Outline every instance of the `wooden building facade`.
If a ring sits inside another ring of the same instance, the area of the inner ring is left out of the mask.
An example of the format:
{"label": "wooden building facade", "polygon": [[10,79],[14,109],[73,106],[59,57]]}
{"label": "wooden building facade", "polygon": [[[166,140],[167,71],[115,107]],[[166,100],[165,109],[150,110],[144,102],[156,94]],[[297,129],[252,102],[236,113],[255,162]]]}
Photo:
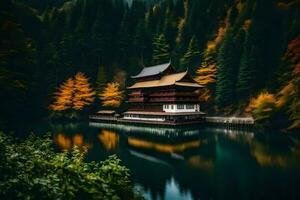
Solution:
{"label": "wooden building facade", "polygon": [[146,121],[163,122],[172,124],[173,123],[199,121],[204,113],[200,112],[199,91],[203,86],[199,85],[188,73],[188,71],[177,73],[170,63],[163,64],[149,67],[144,67],[138,75],[130,77],[136,82],[131,86],[127,87],[129,99],[128,97],[129,108],[127,112],[123,113],[124,115],[123,119],[137,121]]}

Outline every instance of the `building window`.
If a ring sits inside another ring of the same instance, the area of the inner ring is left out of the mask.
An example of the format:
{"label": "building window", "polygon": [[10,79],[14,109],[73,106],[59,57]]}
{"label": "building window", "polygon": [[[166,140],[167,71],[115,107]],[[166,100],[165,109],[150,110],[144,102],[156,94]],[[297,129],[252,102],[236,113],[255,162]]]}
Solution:
{"label": "building window", "polygon": [[174,108],[174,105],[171,105],[171,110],[175,109]]}
{"label": "building window", "polygon": [[182,104],[180,104],[176,106],[178,107],[176,108],[180,109],[184,109],[184,105]]}
{"label": "building window", "polygon": [[188,104],[187,106],[186,104],[186,109],[194,109],[194,105]]}

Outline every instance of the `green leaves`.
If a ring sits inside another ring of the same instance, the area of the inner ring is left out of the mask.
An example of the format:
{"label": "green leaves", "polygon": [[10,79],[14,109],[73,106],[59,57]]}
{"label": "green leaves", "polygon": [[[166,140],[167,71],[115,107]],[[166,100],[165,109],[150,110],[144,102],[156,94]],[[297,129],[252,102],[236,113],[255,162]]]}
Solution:
{"label": "green leaves", "polygon": [[133,188],[129,178],[129,170],[125,167],[120,165],[121,160],[114,156],[110,156],[107,160],[100,162],[94,162],[88,163],[84,162],[84,156],[86,151],[81,152],[79,148],[75,146],[70,152],[66,151],[61,153],[55,153],[52,148],[52,144],[49,138],[39,138],[32,135],[24,141],[18,143],[8,136],[0,132],[0,148],[1,152],[0,161],[0,198],[7,199],[135,199]]}

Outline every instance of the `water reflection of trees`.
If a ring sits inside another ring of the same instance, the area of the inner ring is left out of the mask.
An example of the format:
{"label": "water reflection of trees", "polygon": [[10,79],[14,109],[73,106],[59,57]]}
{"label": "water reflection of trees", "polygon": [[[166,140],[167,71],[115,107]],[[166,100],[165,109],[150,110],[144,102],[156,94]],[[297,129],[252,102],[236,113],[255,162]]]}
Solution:
{"label": "water reflection of trees", "polygon": [[183,152],[189,149],[193,148],[197,148],[200,146],[201,142],[202,141],[196,140],[187,142],[176,144],[163,144],[145,140],[140,139],[132,137],[128,137],[128,144],[131,146],[143,149],[147,149],[164,153],[168,153]]}
{"label": "water reflection of trees", "polygon": [[75,144],[81,151],[85,148],[89,149],[92,148],[93,144],[92,144],[91,140],[87,139],[85,134],[86,130],[82,129],[82,124],[73,122],[69,123],[50,123],[50,129],[54,134],[54,140],[58,147],[63,150],[68,150],[72,149]]}
{"label": "water reflection of trees", "polygon": [[112,151],[117,149],[119,142],[119,136],[116,132],[109,130],[103,129],[103,131],[102,129],[98,135],[98,138],[103,145],[106,150]]}
{"label": "water reflection of trees", "polygon": [[[265,167],[275,166],[279,169],[288,167],[299,167],[299,158],[300,142],[291,140],[289,137],[264,134],[259,134],[249,131],[197,128],[199,129],[184,129],[152,128],[144,129],[140,127],[130,126],[129,128],[124,125],[117,127],[97,127],[101,129],[98,133],[98,139],[106,150],[116,152],[120,157],[125,165],[129,167],[134,181],[150,194],[153,199],[164,198],[172,181],[181,194],[190,194],[194,199],[227,198],[242,197],[251,195],[249,188],[256,188],[257,194],[261,194],[266,191],[270,190],[275,186],[269,187],[268,184],[272,183],[273,177],[271,173],[266,173]],[[283,181],[278,175],[277,181]],[[126,127],[124,131],[121,127]],[[274,197],[269,193],[269,197]],[[99,156],[99,150],[96,155]]]}
{"label": "water reflection of trees", "polygon": [[72,136],[65,135],[64,133],[59,133],[54,136],[54,139],[57,145],[63,150],[68,150],[72,149],[73,146],[75,146],[79,147],[80,150],[82,150],[85,148],[89,149],[90,148],[92,147],[92,143],[90,143],[86,141],[84,141],[84,138],[82,134],[76,134]]}
{"label": "water reflection of trees", "polygon": [[[135,161],[129,163],[129,166],[132,170],[132,174],[136,182],[143,186],[144,190],[148,191],[151,195],[152,199],[163,199],[166,193],[167,186],[171,184],[172,180],[181,194],[192,195],[196,199],[201,196],[210,196],[205,192],[209,187],[209,182],[202,180],[208,180],[214,170],[215,150],[215,140],[213,135],[197,136],[187,136],[183,137],[175,134],[167,137],[161,136],[154,137],[153,135],[150,137],[135,133],[127,137],[128,146],[130,152],[134,151],[134,157],[132,157]],[[138,152],[140,156],[136,156],[136,152]],[[204,188],[200,192],[199,188]]]}
{"label": "water reflection of trees", "polygon": [[250,153],[259,165],[263,167],[274,167],[287,168],[300,167],[300,142],[296,139],[292,137],[288,137],[282,133],[276,132],[270,132],[260,133],[254,134],[254,132],[248,131],[233,130],[219,129],[215,129],[218,133],[218,139],[221,140],[225,138],[226,141],[231,141],[235,143],[240,146],[245,145],[250,149]]}
{"label": "water reflection of trees", "polygon": [[256,139],[250,144],[251,152],[251,153],[255,158],[257,162],[260,166],[267,167],[273,166],[283,168],[293,168],[300,167],[300,153],[299,155],[300,146],[299,144],[291,142],[284,147],[281,146],[281,144],[275,143],[271,141],[265,144],[262,140]]}

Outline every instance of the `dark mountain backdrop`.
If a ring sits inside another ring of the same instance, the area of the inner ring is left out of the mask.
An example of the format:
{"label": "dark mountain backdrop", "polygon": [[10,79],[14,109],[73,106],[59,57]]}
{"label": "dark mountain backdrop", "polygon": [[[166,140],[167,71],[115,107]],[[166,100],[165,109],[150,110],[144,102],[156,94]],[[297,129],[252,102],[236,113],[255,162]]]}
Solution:
{"label": "dark mountain backdrop", "polygon": [[264,91],[278,93],[286,85],[296,77],[293,73],[297,68],[299,60],[299,50],[295,50],[293,58],[286,56],[289,49],[293,52],[294,48],[299,49],[300,17],[299,0],[156,0],[150,1],[128,0],[0,0],[0,18],[1,32],[0,42],[1,48],[0,52],[1,122],[4,124],[10,121],[34,118],[46,116],[51,95],[62,81],[80,71],[88,75],[93,83],[101,79],[112,80],[119,73],[130,75],[135,74],[142,66],[171,61],[178,71],[188,69],[194,77],[201,76],[198,72],[202,68],[215,67],[216,82],[208,86],[210,90],[210,97],[208,103],[210,110],[214,112],[235,112],[246,105],[250,98]]}

